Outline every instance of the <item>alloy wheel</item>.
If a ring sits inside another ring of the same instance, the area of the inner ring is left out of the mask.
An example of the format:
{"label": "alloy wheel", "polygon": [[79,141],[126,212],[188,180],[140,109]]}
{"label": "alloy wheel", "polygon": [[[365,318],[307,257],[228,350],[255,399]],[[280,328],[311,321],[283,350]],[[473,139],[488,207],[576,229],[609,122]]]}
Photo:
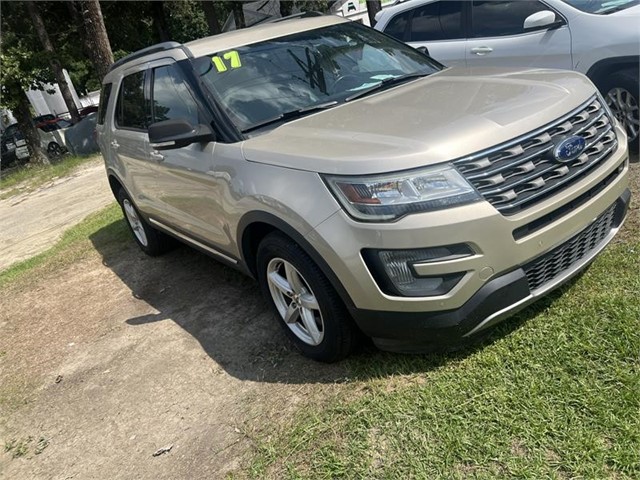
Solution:
{"label": "alloy wheel", "polygon": [[281,258],[272,258],[267,267],[267,278],[269,290],[273,301],[282,319],[295,336],[308,345],[316,346],[322,342],[325,333],[323,317],[315,295],[304,278],[292,264]]}
{"label": "alloy wheel", "polygon": [[148,246],[148,241],[147,236],[142,223],[134,207],[128,199],[124,199],[123,204],[123,208],[128,222],[136,237],[141,244],[146,247]]}
{"label": "alloy wheel", "polygon": [[639,108],[637,100],[631,92],[623,88],[617,87],[612,89],[607,93],[606,101],[615,116],[624,127],[630,141],[635,140],[638,136],[640,128]]}

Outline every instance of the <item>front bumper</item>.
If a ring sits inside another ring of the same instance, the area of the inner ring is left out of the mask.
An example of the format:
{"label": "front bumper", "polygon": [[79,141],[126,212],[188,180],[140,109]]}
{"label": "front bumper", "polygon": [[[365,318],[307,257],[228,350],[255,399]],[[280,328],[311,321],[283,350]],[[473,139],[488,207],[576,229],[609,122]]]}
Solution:
{"label": "front bumper", "polygon": [[[351,313],[362,331],[372,338],[377,346],[384,350],[413,353],[429,350],[434,346],[453,345],[505,319],[571,279],[587,267],[613,238],[623,224],[627,212],[631,194],[628,188],[606,212],[601,215],[591,224],[566,242],[525,265],[490,280],[461,307],[453,310],[434,312],[396,312],[356,309]],[[553,261],[554,257],[563,256],[557,263],[566,267],[541,284],[537,283],[541,269]],[[531,289],[531,284],[536,285],[535,289]]]}

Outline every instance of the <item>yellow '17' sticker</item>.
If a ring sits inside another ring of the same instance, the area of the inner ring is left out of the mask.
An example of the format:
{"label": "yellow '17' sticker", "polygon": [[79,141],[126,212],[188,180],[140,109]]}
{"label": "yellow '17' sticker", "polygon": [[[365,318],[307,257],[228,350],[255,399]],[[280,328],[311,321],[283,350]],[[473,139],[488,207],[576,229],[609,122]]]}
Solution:
{"label": "yellow '17' sticker", "polygon": [[227,71],[229,67],[233,69],[242,67],[239,54],[237,51],[230,51],[223,54],[222,57],[218,56],[212,57],[212,61],[214,65],[219,73]]}

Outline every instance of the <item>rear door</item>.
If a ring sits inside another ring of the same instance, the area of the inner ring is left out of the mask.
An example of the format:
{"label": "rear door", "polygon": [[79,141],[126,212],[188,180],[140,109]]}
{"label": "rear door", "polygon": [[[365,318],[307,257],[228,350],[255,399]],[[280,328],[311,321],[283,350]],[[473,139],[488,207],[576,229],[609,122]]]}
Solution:
{"label": "rear door", "polygon": [[415,47],[427,47],[430,56],[447,66],[465,66],[465,36],[463,16],[464,2],[460,1],[441,0],[424,4],[402,12],[394,16],[385,27],[384,32]]}
{"label": "rear door", "polygon": [[544,28],[526,32],[523,27],[525,19],[534,13],[546,10],[555,12],[557,20],[562,20],[560,14],[544,3],[537,0],[511,0],[505,1],[483,0],[474,0],[468,3],[471,9],[471,26],[470,37],[466,44],[467,66],[508,67],[534,67],[568,69],[572,69],[570,31],[566,24],[556,28]]}
{"label": "rear door", "polygon": [[145,66],[139,66],[132,70],[125,72],[119,85],[113,121],[109,128],[109,138],[102,140],[109,142],[104,146],[110,155],[116,169],[121,172],[126,172],[125,183],[130,194],[138,208],[148,215],[155,214],[157,210],[157,204],[154,200],[152,191],[155,180],[156,168],[155,163],[150,160],[149,154],[147,129],[150,115],[150,110],[147,79]]}

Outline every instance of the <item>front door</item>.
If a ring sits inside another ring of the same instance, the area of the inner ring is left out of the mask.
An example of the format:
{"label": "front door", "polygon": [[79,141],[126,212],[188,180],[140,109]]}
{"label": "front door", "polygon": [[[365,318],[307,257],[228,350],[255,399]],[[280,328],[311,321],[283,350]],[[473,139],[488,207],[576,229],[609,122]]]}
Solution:
{"label": "front door", "polygon": [[[470,2],[471,12],[471,32],[466,44],[467,66],[498,67],[526,67],[572,69],[570,31],[566,24],[556,28],[524,31],[524,20],[531,14],[542,11],[553,11],[548,5],[536,0],[513,0],[505,1],[475,0]],[[555,11],[557,20],[562,18]]]}
{"label": "front door", "polygon": [[[157,220],[183,234],[212,246],[224,246],[229,242],[224,230],[224,218],[220,211],[220,184],[214,173],[215,142],[191,144],[187,147],[158,151],[149,146],[149,155],[158,164],[158,172],[154,195],[158,200],[162,210],[162,218]],[[184,119],[194,126],[208,122],[177,65],[172,61],[164,64],[152,64],[150,70],[151,77],[152,123],[174,119]]]}

